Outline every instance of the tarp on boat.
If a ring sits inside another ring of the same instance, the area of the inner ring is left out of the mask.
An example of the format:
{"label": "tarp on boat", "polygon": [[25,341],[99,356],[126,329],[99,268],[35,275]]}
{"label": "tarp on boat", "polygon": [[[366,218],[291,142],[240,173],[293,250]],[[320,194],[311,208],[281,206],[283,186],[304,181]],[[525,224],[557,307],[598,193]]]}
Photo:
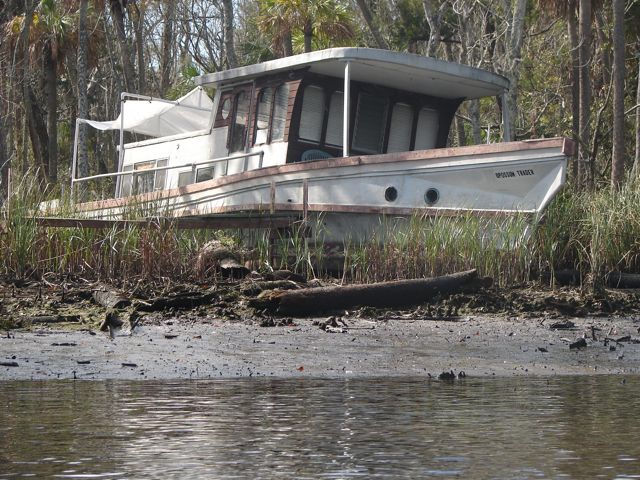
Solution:
{"label": "tarp on boat", "polygon": [[121,126],[121,117],[124,113],[123,130],[155,137],[161,137],[205,129],[209,125],[213,103],[201,86],[196,88],[174,102],[169,102],[149,97],[149,99],[127,99],[122,105],[123,110],[116,120],[108,121],[98,121],[84,120],[90,125],[99,130],[119,130]]}

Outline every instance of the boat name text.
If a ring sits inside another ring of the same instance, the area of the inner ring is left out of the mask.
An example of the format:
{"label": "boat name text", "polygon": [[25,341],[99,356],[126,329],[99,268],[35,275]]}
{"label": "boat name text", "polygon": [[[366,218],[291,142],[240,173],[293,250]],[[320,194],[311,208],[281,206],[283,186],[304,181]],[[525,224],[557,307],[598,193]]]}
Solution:
{"label": "boat name text", "polygon": [[535,172],[531,169],[524,169],[522,170],[511,171],[495,172],[495,174],[496,178],[500,179],[501,178],[512,178],[520,176],[528,176],[535,175]]}

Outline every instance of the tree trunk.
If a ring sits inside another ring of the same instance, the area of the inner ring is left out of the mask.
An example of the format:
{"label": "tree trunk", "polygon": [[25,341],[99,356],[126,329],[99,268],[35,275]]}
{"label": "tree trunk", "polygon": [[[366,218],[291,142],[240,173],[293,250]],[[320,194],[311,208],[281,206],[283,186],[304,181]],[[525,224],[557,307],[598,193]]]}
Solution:
{"label": "tree trunk", "polygon": [[423,7],[425,15],[430,31],[428,43],[427,45],[426,56],[431,57],[436,57],[437,49],[440,43],[441,31],[440,33],[441,25],[441,18],[442,14],[441,7],[446,4],[443,3],[439,9],[431,2],[434,0],[423,0]]}
{"label": "tree trunk", "polygon": [[57,63],[55,49],[50,40],[45,44],[45,57],[44,61],[47,105],[47,113],[48,155],[48,181],[53,184],[57,183],[57,158],[58,154],[57,139],[57,124],[58,120],[57,111],[57,71],[56,73]]}
{"label": "tree trunk", "polygon": [[7,158],[5,144],[4,112],[0,110],[0,208],[4,203],[5,199],[8,198],[8,182],[9,162]]}
{"label": "tree trunk", "polygon": [[[135,31],[136,51],[138,71],[138,92],[143,94],[146,90],[146,64],[144,58],[144,44],[145,40],[144,35],[144,6],[140,6],[138,3],[134,3],[134,7],[136,12],[136,16],[134,25]],[[173,9],[174,2],[169,2]],[[165,29],[167,24],[165,22]]]}
{"label": "tree trunk", "polygon": [[613,0],[613,44],[614,48],[613,57],[613,73],[614,77],[613,86],[613,144],[612,165],[611,182],[613,188],[619,188],[624,178],[624,90],[625,68],[624,12],[625,4],[625,0]]}
{"label": "tree trunk", "polygon": [[233,0],[223,0],[224,24],[224,40],[227,63],[229,68],[236,68],[238,64],[235,48],[235,41],[234,17]]}
{"label": "tree trunk", "polygon": [[287,31],[283,36],[283,49],[284,55],[285,57],[292,56],[293,54],[293,48],[292,35],[290,31]]}
{"label": "tree trunk", "polygon": [[[42,110],[31,88],[30,80],[29,59],[29,41],[30,29],[33,18],[34,10],[34,5],[30,2],[25,9],[25,16],[24,25],[20,35],[20,41],[22,49],[22,64],[23,100],[25,116],[25,127],[28,132],[32,147],[34,158],[34,162],[41,177],[46,177],[46,170],[48,170],[48,140],[46,124],[43,118]],[[23,143],[23,151],[25,155],[25,167],[26,165],[26,152],[27,148],[26,139]]]}
{"label": "tree trunk", "polygon": [[578,184],[583,186],[589,184],[591,180],[589,160],[590,155],[589,151],[590,139],[590,112],[591,94],[590,77],[591,55],[592,32],[591,23],[591,0],[580,0],[579,5],[579,39],[580,43],[579,54],[579,76],[580,98],[579,132],[578,153]]}
{"label": "tree trunk", "polygon": [[524,23],[527,6],[527,0],[516,0],[512,10],[511,24],[509,30],[508,44],[505,45],[505,54],[507,58],[507,75],[510,81],[510,86],[506,97],[506,105],[501,106],[508,112],[507,118],[510,125],[508,129],[511,133],[510,138],[504,138],[505,141],[511,141],[515,139],[516,135],[515,127],[517,112],[518,85],[520,74],[521,54],[524,30]]}
{"label": "tree trunk", "polygon": [[311,21],[307,20],[305,23],[303,30],[304,36],[304,50],[306,54],[312,51],[313,27]]}
{"label": "tree trunk", "polygon": [[[80,0],[78,32],[77,73],[77,88],[78,92],[77,111],[77,117],[85,119],[88,117],[88,109],[87,80],[88,75],[87,66],[88,34],[87,30],[88,0]],[[77,126],[78,130],[77,172],[73,172],[79,177],[85,177],[89,175],[87,140],[87,126],[81,123]],[[79,200],[85,200],[86,184],[82,182],[78,184]]]}
{"label": "tree trunk", "polygon": [[[49,142],[46,123],[44,119],[44,113],[38,102],[34,92],[28,83],[25,88],[29,107],[26,113],[26,122],[33,152],[35,165],[38,169],[40,176],[46,180],[48,166],[47,161],[49,157],[48,152],[48,144]],[[25,101],[25,106],[28,104]]]}
{"label": "tree trunk", "polygon": [[[568,17],[568,32],[570,43],[570,48],[572,67],[570,73],[570,79],[572,99],[572,138],[578,144],[579,136],[580,94],[579,84],[580,66],[579,49],[579,40],[578,29],[575,5],[575,0],[573,0],[569,8]],[[577,155],[574,154],[572,161],[572,178],[575,184],[578,180],[578,166]]]}
{"label": "tree trunk", "polygon": [[603,87],[607,86],[611,83],[612,69],[612,59],[611,44],[613,43],[613,39],[608,39],[607,34],[608,26],[602,9],[599,9],[594,15],[596,23],[596,30],[598,46],[595,50],[600,52],[600,64],[601,76],[595,76],[593,90],[597,92]]}
{"label": "tree trunk", "polygon": [[175,9],[175,4],[173,0],[164,1],[165,10],[164,21],[164,27],[162,35],[161,68],[161,96],[164,97],[167,91],[170,86],[171,80],[172,52]]}
{"label": "tree trunk", "polygon": [[635,125],[636,131],[635,155],[634,162],[634,173],[633,178],[635,179],[640,171],[640,107],[637,106],[640,105],[640,42],[638,42],[638,50],[637,54],[638,62],[637,86],[636,97]]}
{"label": "tree trunk", "polygon": [[120,49],[122,66],[124,75],[124,85],[127,92],[135,93],[135,78],[134,69],[132,63],[128,40],[126,35],[124,17],[125,8],[124,5],[124,0],[111,0],[111,9],[112,17],[114,22],[119,45]]}
{"label": "tree trunk", "polygon": [[368,27],[372,34],[378,48],[388,50],[389,46],[385,39],[383,37],[378,27],[373,18],[373,16],[368,4],[367,5],[367,0],[356,0],[356,2]]}

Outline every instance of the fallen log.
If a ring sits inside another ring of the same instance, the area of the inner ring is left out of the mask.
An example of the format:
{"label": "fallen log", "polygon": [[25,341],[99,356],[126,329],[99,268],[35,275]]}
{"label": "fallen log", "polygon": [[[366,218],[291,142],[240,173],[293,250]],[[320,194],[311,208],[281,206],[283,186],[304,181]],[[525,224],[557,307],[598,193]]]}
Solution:
{"label": "fallen log", "polygon": [[456,292],[473,290],[490,284],[490,279],[478,279],[476,269],[433,278],[395,281],[363,285],[355,285],[274,292],[264,299],[266,308],[270,309],[281,315],[296,316],[310,316],[325,312],[367,306],[381,308],[391,308],[406,307],[422,303],[439,294],[450,294]]}

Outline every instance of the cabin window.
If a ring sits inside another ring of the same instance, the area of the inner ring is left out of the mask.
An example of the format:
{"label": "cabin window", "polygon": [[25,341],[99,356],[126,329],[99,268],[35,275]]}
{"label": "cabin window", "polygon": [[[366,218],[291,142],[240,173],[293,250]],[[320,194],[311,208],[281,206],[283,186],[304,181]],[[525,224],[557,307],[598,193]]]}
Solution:
{"label": "cabin window", "polygon": [[185,186],[193,183],[193,172],[191,171],[187,171],[179,173],[178,180],[178,187],[183,187]]}
{"label": "cabin window", "polygon": [[165,188],[166,176],[166,170],[156,171],[147,171],[159,167],[165,167],[168,163],[168,159],[161,159],[163,160],[139,162],[133,165],[128,165],[122,168],[124,172],[130,171],[135,172],[131,175],[126,175],[122,177],[121,192],[121,196],[127,196],[152,192],[157,190],[161,190]]}
{"label": "cabin window", "polygon": [[323,121],[324,117],[324,90],[320,87],[311,85],[305,88],[302,105],[302,110],[299,128],[299,139],[319,143],[321,139]]}
{"label": "cabin window", "polygon": [[235,98],[235,110],[230,134],[229,151],[232,152],[236,152],[244,150],[247,131],[247,118],[249,110],[249,97],[245,91],[240,91]]}
{"label": "cabin window", "polygon": [[331,96],[329,108],[327,129],[326,134],[326,143],[335,146],[343,146],[343,113],[344,99],[343,92],[336,91]]}
{"label": "cabin window", "polygon": [[438,134],[438,114],[435,110],[427,108],[422,108],[419,113],[417,125],[415,144],[414,150],[422,150],[435,148]]}
{"label": "cabin window", "polygon": [[285,129],[287,117],[289,94],[289,84],[282,84],[275,90],[275,99],[273,113],[273,121],[270,141],[272,142],[284,140]]}
{"label": "cabin window", "polygon": [[200,168],[197,170],[196,177],[196,183],[212,180],[214,177],[214,167],[212,166],[210,167],[206,167]]}
{"label": "cabin window", "polygon": [[256,126],[255,145],[260,145],[268,142],[268,136],[269,122],[271,114],[273,97],[273,88],[266,88],[261,90],[258,97],[258,101],[256,117]]}
{"label": "cabin window", "polygon": [[401,152],[410,150],[412,129],[414,115],[412,106],[402,103],[396,103],[393,108],[391,117],[391,121],[388,141],[387,152]]}
{"label": "cabin window", "polygon": [[360,151],[366,153],[381,153],[382,147],[386,123],[387,100],[383,97],[375,96],[369,94],[361,93],[358,98],[358,101],[352,146],[354,150]]}

